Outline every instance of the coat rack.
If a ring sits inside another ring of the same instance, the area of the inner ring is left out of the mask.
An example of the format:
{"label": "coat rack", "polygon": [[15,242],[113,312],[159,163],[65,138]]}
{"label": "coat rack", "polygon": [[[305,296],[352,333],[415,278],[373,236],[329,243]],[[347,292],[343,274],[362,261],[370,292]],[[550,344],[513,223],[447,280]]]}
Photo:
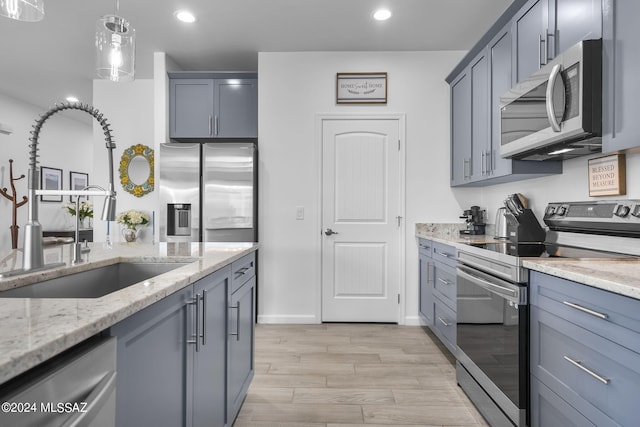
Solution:
{"label": "coat rack", "polygon": [[15,181],[25,178],[24,174],[17,178],[14,178],[13,171],[13,159],[9,159],[10,169],[10,183],[13,195],[9,195],[7,188],[0,189],[0,194],[2,195],[13,203],[13,220],[11,228],[12,249],[17,249],[18,243],[18,233],[19,227],[17,224],[17,209],[22,206],[28,202],[28,198],[24,195],[21,202],[17,202],[17,194],[15,186]]}

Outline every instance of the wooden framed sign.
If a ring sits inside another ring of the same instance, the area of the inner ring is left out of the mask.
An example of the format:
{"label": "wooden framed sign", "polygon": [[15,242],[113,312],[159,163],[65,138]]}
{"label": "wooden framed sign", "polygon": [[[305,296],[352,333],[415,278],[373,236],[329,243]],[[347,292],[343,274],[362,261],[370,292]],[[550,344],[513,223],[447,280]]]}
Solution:
{"label": "wooden framed sign", "polygon": [[615,154],[597,158],[588,160],[589,194],[590,197],[619,195],[626,195],[626,159],[624,154]]}
{"label": "wooden framed sign", "polygon": [[337,104],[387,104],[387,72],[381,72],[379,73],[337,73],[336,100]]}

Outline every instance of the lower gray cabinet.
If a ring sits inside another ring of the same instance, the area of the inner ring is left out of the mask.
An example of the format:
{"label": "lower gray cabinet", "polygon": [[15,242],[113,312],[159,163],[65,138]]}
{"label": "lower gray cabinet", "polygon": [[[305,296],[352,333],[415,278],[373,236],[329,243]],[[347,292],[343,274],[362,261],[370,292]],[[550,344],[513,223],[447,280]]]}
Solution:
{"label": "lower gray cabinet", "polygon": [[226,420],[226,330],[227,300],[231,271],[228,266],[169,296],[113,326],[109,333],[118,338],[117,351],[116,419],[118,427],[143,426],[191,427],[195,426],[224,427]]}
{"label": "lower gray cabinet", "polygon": [[431,258],[432,248],[432,242],[424,239],[419,239],[419,314],[428,326],[433,327],[434,317],[434,312],[433,289],[434,285],[433,280],[433,262]]}
{"label": "lower gray cabinet", "polygon": [[254,324],[256,279],[254,275],[230,295],[229,316],[229,327],[227,352],[227,414],[230,426],[233,423],[241,407],[254,374]]}

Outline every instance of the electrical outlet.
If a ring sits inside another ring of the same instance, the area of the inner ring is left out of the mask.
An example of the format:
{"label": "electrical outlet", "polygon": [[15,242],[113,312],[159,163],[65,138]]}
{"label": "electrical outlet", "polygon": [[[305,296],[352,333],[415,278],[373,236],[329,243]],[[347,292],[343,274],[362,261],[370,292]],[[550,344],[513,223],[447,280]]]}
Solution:
{"label": "electrical outlet", "polygon": [[297,206],[296,209],[296,220],[304,220],[304,207],[302,206]]}

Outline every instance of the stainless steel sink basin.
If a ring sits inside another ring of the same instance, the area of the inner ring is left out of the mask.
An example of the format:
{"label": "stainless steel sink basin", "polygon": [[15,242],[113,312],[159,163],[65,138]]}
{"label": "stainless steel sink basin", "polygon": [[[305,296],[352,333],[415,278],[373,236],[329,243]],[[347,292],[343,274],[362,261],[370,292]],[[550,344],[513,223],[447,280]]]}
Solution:
{"label": "stainless steel sink basin", "polygon": [[122,262],[28,285],[13,289],[0,292],[0,298],[98,298],[108,294],[188,264],[189,263],[169,263]]}

